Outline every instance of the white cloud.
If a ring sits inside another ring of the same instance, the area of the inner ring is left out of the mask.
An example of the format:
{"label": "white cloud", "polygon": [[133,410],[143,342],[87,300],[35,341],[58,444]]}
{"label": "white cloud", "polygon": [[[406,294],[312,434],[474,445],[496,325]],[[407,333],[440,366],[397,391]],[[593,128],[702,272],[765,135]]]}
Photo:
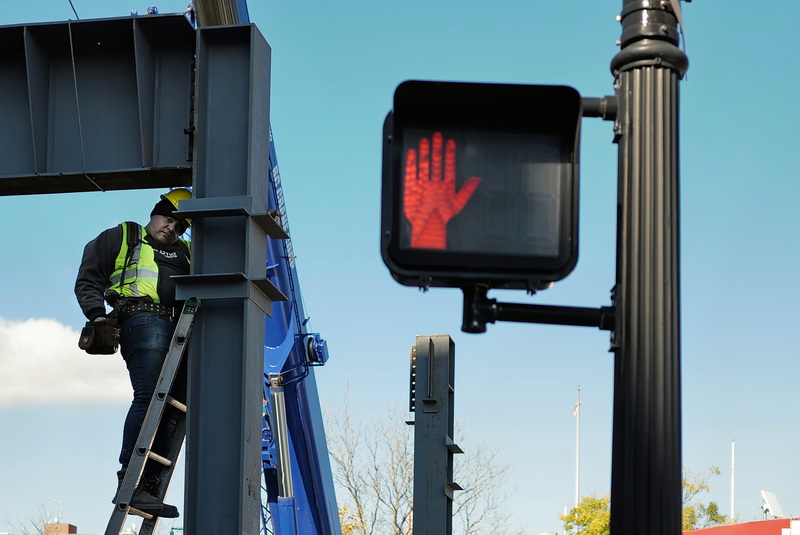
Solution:
{"label": "white cloud", "polygon": [[24,321],[8,321],[0,317],[0,407],[27,404],[47,405],[54,404],[90,404],[110,401],[117,402],[130,402],[132,395],[127,370],[121,355],[88,355],[77,347],[79,332],[52,319],[31,319]]}

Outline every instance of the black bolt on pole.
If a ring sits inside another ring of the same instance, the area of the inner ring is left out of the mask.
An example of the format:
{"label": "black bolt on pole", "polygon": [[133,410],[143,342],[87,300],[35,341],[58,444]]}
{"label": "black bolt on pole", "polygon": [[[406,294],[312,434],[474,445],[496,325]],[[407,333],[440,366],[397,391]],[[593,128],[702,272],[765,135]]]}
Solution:
{"label": "black bolt on pole", "polygon": [[614,408],[611,497],[611,535],[677,535],[681,533],[681,443],[680,342],[678,116],[678,83],[688,69],[688,60],[679,45],[678,23],[680,4],[678,0],[623,0],[621,50],[611,62],[619,108],[614,128],[619,148],[618,227]]}

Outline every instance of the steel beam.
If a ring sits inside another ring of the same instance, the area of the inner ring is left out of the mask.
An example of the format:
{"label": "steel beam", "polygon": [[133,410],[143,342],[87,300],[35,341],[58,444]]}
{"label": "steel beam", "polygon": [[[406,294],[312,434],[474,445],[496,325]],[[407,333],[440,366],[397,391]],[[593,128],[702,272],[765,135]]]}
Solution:
{"label": "steel beam", "polygon": [[195,31],[184,17],[177,15],[60,22],[0,27],[0,40],[5,47],[0,62],[0,168],[0,195],[12,195],[191,186],[190,121]]}

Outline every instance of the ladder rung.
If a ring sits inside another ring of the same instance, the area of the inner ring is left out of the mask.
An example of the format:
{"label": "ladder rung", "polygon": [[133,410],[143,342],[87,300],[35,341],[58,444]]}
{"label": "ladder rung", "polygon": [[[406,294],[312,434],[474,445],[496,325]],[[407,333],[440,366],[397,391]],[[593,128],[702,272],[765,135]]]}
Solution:
{"label": "ladder rung", "polygon": [[155,518],[154,515],[150,514],[134,508],[133,507],[129,507],[128,509],[128,513],[131,514],[142,517],[148,520],[151,520]]}
{"label": "ladder rung", "polygon": [[167,403],[168,403],[172,406],[185,413],[187,411],[187,407],[186,404],[180,402],[174,398],[170,396],[167,399]]}
{"label": "ladder rung", "polygon": [[162,464],[167,467],[172,466],[173,462],[169,459],[158,454],[152,451],[148,452],[148,457]]}

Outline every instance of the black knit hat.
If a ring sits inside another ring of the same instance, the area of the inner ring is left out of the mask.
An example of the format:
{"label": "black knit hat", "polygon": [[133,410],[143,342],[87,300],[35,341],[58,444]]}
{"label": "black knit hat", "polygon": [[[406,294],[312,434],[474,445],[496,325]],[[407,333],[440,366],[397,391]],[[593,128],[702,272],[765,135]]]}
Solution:
{"label": "black knit hat", "polygon": [[160,215],[168,217],[176,217],[173,213],[175,210],[175,208],[171,201],[165,198],[161,200],[156,204],[151,212],[150,216],[156,215]]}

